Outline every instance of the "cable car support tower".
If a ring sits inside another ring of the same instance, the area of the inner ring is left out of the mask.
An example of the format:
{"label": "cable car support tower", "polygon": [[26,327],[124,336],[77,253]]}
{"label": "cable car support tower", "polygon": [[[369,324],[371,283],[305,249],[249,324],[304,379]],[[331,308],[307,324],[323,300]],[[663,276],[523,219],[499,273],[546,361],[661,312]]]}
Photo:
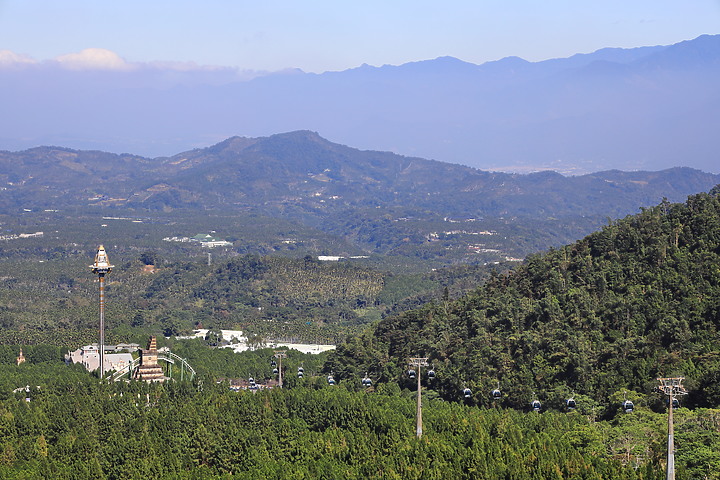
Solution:
{"label": "cable car support tower", "polygon": [[274,353],[274,357],[278,359],[278,387],[282,389],[283,388],[282,371],[282,359],[287,357],[286,350],[275,350]]}
{"label": "cable car support tower", "polygon": [[416,357],[414,358],[410,358],[409,361],[410,366],[417,367],[417,413],[416,418],[417,422],[416,435],[418,439],[422,437],[422,413],[421,390],[421,368],[429,366],[427,357],[422,358]]}
{"label": "cable car support tower", "polygon": [[673,378],[660,378],[656,379],[660,382],[658,389],[668,396],[668,440],[666,476],[666,480],[675,480],[674,449],[674,437],[673,414],[673,410],[677,395],[685,395],[688,393],[682,384],[684,377],[675,377]]}

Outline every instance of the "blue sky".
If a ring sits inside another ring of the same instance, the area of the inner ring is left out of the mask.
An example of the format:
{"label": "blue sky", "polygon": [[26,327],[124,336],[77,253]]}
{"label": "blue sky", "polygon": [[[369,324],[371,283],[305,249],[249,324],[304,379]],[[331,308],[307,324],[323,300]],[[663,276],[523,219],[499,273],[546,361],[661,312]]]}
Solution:
{"label": "blue sky", "polygon": [[603,1],[563,0],[543,2],[526,0],[427,1],[423,0],[284,0],[244,1],[125,0],[116,2],[100,0],[0,0],[0,52],[29,61],[43,62],[91,49],[107,49],[129,63],[175,62],[188,64],[225,66],[245,70],[272,71],[296,67],[308,72],[348,69],[365,63],[373,65],[397,64],[449,55],[477,64],[513,55],[534,61],[589,52],[605,47],[629,47],[675,43],[702,35],[720,33],[720,0],[607,0]]}

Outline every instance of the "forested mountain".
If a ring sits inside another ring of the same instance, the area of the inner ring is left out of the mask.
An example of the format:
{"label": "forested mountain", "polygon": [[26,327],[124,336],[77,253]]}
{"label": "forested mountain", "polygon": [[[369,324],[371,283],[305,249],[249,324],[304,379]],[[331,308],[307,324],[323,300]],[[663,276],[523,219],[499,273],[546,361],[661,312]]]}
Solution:
{"label": "forested mountain", "polygon": [[428,356],[438,375],[429,385],[447,399],[458,399],[464,385],[473,389],[473,403],[490,404],[489,391],[499,385],[506,395],[504,403],[521,409],[535,394],[549,405],[559,407],[573,392],[587,408],[594,407],[597,413],[613,411],[624,396],[645,404],[660,405],[660,395],[647,395],[655,389],[656,377],[684,375],[691,394],[683,401],[689,406],[720,406],[720,268],[720,187],[710,193],[691,196],[683,205],[666,202],[610,224],[574,244],[529,257],[524,264],[508,274],[496,275],[474,292],[457,301],[436,302],[383,320],[362,338],[349,340],[329,359],[327,367],[341,377],[368,371],[385,381],[401,379],[408,357]]}
{"label": "forested mountain", "polygon": [[[327,254],[346,255],[373,253],[433,261],[437,265],[460,263],[479,263],[515,258],[573,241],[598,228],[608,219],[623,216],[663,200],[680,201],[690,194],[705,191],[720,181],[720,176],[681,167],[657,172],[631,172],[609,171],[569,178],[552,172],[521,175],[481,171],[468,167],[374,151],[362,151],[327,141],[313,132],[299,131],[262,138],[231,138],[212,147],[152,160],[136,156],[43,147],[20,152],[0,152],[0,179],[5,184],[0,192],[0,205],[5,232],[17,230],[18,213],[24,214],[23,224],[31,225],[27,213],[52,212],[52,217],[86,218],[91,223],[94,216],[141,216],[158,225],[169,224],[177,212],[198,216],[282,218],[303,226],[304,232],[288,232],[282,240],[287,244],[302,243],[320,235],[334,237],[339,247]],[[242,230],[227,228],[233,221],[219,220],[216,228],[229,237],[240,237]],[[44,217],[39,216],[34,227],[44,232]],[[115,238],[113,242],[133,241]]]}
{"label": "forested mountain", "polygon": [[522,175],[483,171],[463,166],[375,151],[363,151],[330,142],[311,132],[299,131],[262,138],[233,137],[212,147],[184,152],[168,158],[149,159],[127,154],[119,155],[95,151],[78,151],[54,147],[40,147],[20,152],[0,152],[3,210],[10,212],[19,207],[40,208],[65,208],[97,205],[148,209],[215,208],[273,210],[298,209],[304,214],[340,211],[367,206],[425,208],[452,215],[552,215],[563,217],[575,212],[585,215],[616,215],[665,196],[672,199],[708,188],[720,177],[685,167],[656,172],[630,172],[612,171],[569,177],[550,172]]}

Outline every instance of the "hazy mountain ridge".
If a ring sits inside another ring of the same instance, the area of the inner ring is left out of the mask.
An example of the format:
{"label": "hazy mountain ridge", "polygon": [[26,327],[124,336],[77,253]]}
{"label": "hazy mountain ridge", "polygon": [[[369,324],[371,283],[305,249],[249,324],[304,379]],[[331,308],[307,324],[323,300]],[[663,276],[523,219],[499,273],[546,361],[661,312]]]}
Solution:
{"label": "hazy mountain ridge", "polygon": [[47,73],[36,69],[0,71],[0,99],[11,114],[0,118],[1,143],[13,149],[40,143],[55,143],[108,150],[146,152],[165,155],[191,146],[208,145],[233,135],[262,136],[281,131],[309,129],[341,143],[469,165],[485,169],[524,171],[545,167],[580,173],[615,168],[657,170],[681,164],[717,173],[717,132],[720,128],[720,94],[715,86],[720,82],[720,35],[706,35],[674,45],[623,49],[609,48],[590,53],[532,63],[513,57],[477,65],[449,57],[391,66],[364,66],[340,72],[273,74],[241,82],[200,85],[192,83],[171,88],[133,79],[132,74],[124,73],[121,82],[110,73],[63,72],[55,83],[47,84]]}

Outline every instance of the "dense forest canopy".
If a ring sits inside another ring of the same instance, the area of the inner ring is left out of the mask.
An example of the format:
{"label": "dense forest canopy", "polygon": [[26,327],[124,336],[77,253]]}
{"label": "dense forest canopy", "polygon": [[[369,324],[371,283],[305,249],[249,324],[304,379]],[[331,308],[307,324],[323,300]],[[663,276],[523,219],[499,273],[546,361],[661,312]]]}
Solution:
{"label": "dense forest canopy", "polygon": [[[39,355],[48,348],[27,347],[32,359],[17,367],[4,349],[0,354],[0,477],[10,479],[47,478],[88,478],[109,479],[172,478],[415,479],[475,478],[660,480],[663,476],[665,416],[640,407],[632,414],[605,421],[576,412],[549,411],[538,413],[499,408],[480,408],[425,395],[422,439],[415,436],[415,399],[410,391],[392,383],[362,389],[356,378],[332,387],[319,376],[310,376],[283,389],[234,392],[211,374],[228,357],[219,349],[200,348],[193,342],[183,348],[203,373],[195,381],[161,384],[101,382],[78,365],[69,367]],[[720,410],[682,408],[676,412],[678,478],[719,478]],[[240,371],[268,360],[268,350],[241,354],[232,366]],[[291,361],[309,360],[291,352]]]}

